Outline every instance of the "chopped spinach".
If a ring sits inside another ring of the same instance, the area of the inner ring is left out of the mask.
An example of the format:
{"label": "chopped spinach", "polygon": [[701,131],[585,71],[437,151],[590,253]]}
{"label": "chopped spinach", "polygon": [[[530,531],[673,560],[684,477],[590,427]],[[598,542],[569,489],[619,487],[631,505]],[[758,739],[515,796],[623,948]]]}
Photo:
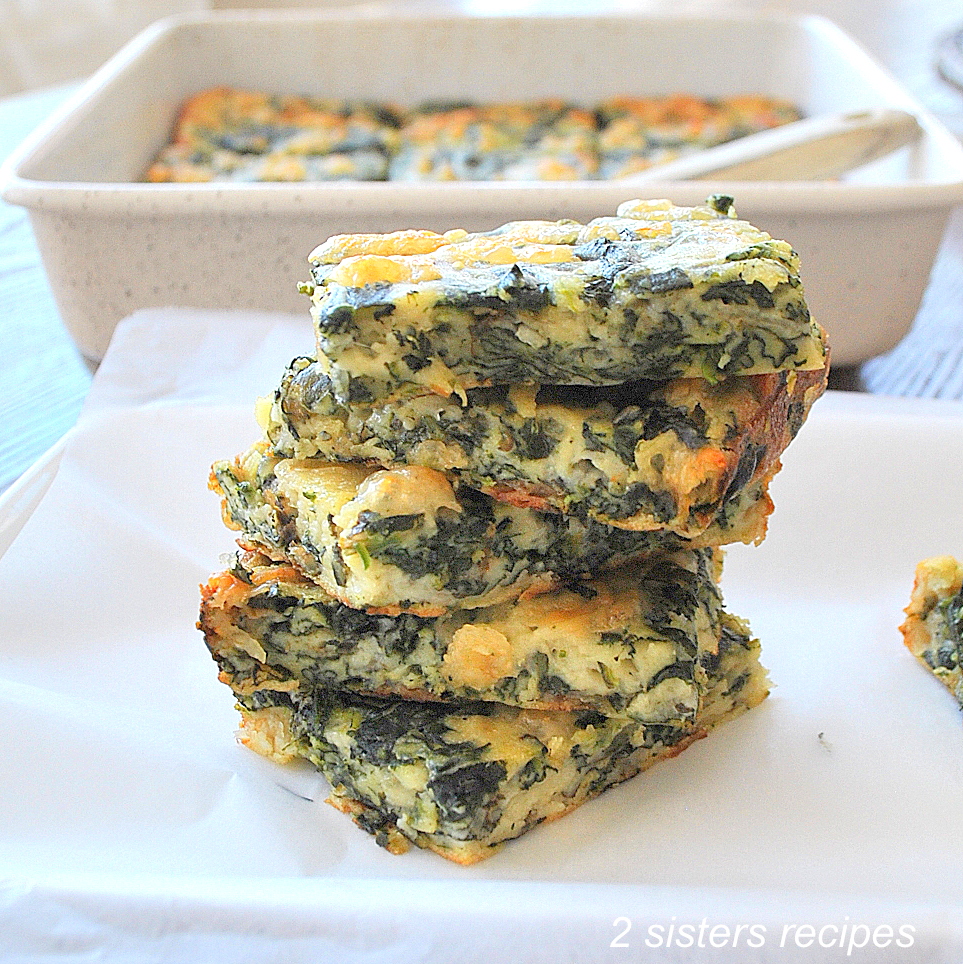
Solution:
{"label": "chopped spinach", "polygon": [[497,797],[501,786],[507,775],[505,764],[500,761],[485,761],[456,766],[435,773],[429,782],[429,787],[437,804],[441,818],[450,823],[456,824],[478,820],[492,804],[492,798]]}

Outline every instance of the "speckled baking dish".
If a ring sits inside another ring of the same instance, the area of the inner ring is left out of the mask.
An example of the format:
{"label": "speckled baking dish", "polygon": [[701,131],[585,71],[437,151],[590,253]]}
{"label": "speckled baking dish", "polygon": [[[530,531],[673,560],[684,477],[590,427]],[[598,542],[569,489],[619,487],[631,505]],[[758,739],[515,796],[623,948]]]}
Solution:
{"label": "speckled baking dish", "polygon": [[[116,322],[137,308],[168,305],[308,311],[297,284],[307,276],[306,254],[331,233],[417,228],[482,230],[518,218],[589,218],[612,213],[621,201],[641,195],[692,204],[719,190],[734,195],[739,214],[798,248],[812,311],[830,334],[836,364],[852,364],[891,348],[908,329],[919,305],[950,209],[963,199],[963,147],[854,43],[823,18],[768,15],[478,17],[363,13],[358,11],[219,12],[166,19],[146,31],[103,67],[5,166],[3,198],[27,207],[59,308],[82,353],[95,361],[103,354]],[[168,136],[179,105],[192,92],[222,84],[277,93],[293,92],[384,99],[410,104],[433,97],[493,101],[558,96],[588,104],[610,95],[686,92],[707,96],[752,92],[791,98],[808,114],[882,106],[916,111],[924,130],[921,142],[836,183],[662,182],[639,188],[613,181],[555,182],[238,184],[146,184],[138,180]]]}

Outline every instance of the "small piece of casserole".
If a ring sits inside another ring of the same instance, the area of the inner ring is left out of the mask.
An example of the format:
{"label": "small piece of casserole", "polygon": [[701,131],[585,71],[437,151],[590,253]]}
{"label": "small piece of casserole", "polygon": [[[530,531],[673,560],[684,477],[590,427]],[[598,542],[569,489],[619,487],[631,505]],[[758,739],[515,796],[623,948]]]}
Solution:
{"label": "small piece of casserole", "polygon": [[372,614],[343,605],[289,566],[279,565],[256,553],[241,553],[232,568],[213,577],[203,588],[199,625],[223,679],[239,697],[261,689],[296,692],[320,687],[428,700],[487,700],[525,707],[563,709],[583,708],[649,722],[691,721],[697,711],[704,686],[698,670],[699,653],[716,651],[723,603],[716,582],[721,561],[712,550],[693,550],[649,557],[633,566],[506,603],[469,610],[453,610],[439,617]]}
{"label": "small piece of casserole", "polygon": [[364,698],[322,690],[292,694],[264,689],[240,699],[242,743],[279,763],[305,757],[318,767],[331,785],[330,801],[391,852],[403,852],[413,843],[461,864],[472,864],[491,855],[504,843],[545,822],[557,819],[608,789],[660,761],[671,758],[715,728],[763,701],[768,693],[768,679],[758,660],[759,648],[742,621],[726,615],[717,655],[704,654],[702,668],[709,681],[707,695],[697,717],[691,723],[671,725],[647,724],[585,712],[522,710],[498,704],[446,704]]}
{"label": "small piece of casserole", "polygon": [[801,119],[801,113],[795,105],[783,99],[757,95],[740,95],[718,98],[700,98],[687,93],[660,97],[640,97],[618,96],[606,99],[597,106],[601,126],[598,139],[600,177],[616,178],[630,175],[659,163],[663,163],[726,142]]}
{"label": "small piece of casserole", "polygon": [[415,465],[386,470],[371,465],[277,458],[262,441],[234,460],[214,463],[210,486],[221,495],[225,525],[240,532],[239,544],[291,565],[345,604],[372,612],[440,615],[450,608],[478,608],[552,588],[560,583],[623,565],[658,550],[762,541],[772,504],[764,484],[742,488],[725,512],[696,540],[688,542],[666,531],[637,532],[500,502],[451,480],[436,470]]}
{"label": "small piece of casserole", "polygon": [[963,709],[963,566],[954,557],[946,555],[926,559],[917,566],[910,603],[905,612],[907,618],[900,627],[906,646],[923,665],[952,692]]}
{"label": "small piece of casserole", "polygon": [[149,182],[285,182],[387,179],[389,158],[396,152],[400,114],[392,105],[291,95],[276,95],[218,87],[195,95],[183,104],[171,143],[163,149],[147,172]]}
{"label": "small piece of casserole", "polygon": [[595,178],[598,167],[596,115],[592,112],[557,99],[526,102],[487,104],[457,103],[424,104],[406,114],[399,135],[399,150],[390,162],[389,179],[393,181],[431,181],[532,180],[536,181],[585,180]]}
{"label": "small piece of casserole", "polygon": [[716,383],[700,379],[632,383],[607,388],[518,386],[468,390],[465,405],[457,396],[445,397],[426,391],[380,403],[341,404],[334,395],[324,366],[310,359],[296,359],[287,370],[273,400],[263,399],[257,414],[277,455],[289,458],[371,463],[391,467],[419,465],[455,475],[466,484],[509,503],[590,518],[607,525],[636,530],[662,530],[693,539],[727,515],[741,490],[764,482],[778,469],[780,455],[797,432],[826,383],[826,369],[731,378]]}
{"label": "small piece of casserole", "polygon": [[704,207],[677,207],[666,201],[627,201],[614,217],[600,217],[584,225],[574,221],[510,223],[484,233],[412,231],[334,236],[310,254],[312,281],[303,288],[311,297],[319,361],[325,366],[340,401],[381,401],[414,384],[447,396],[477,386],[534,384],[609,385],[640,379],[706,378],[824,368],[828,357],[823,332],[809,314],[793,248],[735,217],[730,197],[713,196]]}

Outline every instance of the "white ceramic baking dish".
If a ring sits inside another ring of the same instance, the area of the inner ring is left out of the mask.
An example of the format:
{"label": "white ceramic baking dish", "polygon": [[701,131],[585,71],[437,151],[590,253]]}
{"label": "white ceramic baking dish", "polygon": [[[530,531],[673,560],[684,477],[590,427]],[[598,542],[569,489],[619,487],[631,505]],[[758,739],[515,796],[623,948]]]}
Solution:
{"label": "white ceramic baking dish", "polygon": [[[620,201],[643,194],[689,205],[716,191],[733,194],[740,215],[793,244],[800,253],[811,308],[831,334],[836,364],[853,364],[894,346],[916,314],[951,207],[963,200],[963,147],[856,44],[823,18],[748,15],[682,16],[627,15],[524,18],[378,14],[358,8],[338,11],[224,12],[171,18],[149,28],[102,68],[5,166],[2,194],[7,201],[27,207],[63,320],[86,357],[101,358],[116,322],[137,308],[166,305],[307,311],[296,284],[306,277],[306,255],[331,233],[392,230],[409,227],[486,229],[517,218],[580,219],[612,213]],[[199,89],[224,84],[269,91],[391,99],[405,104],[444,96],[493,101],[555,95],[588,104],[607,95],[686,91],[706,96],[755,91],[792,98],[807,114],[885,106],[913,110],[924,128],[922,141],[839,182],[799,183],[664,182],[637,188],[614,182],[425,184],[144,184],[137,181],[167,137],[181,99]]]}

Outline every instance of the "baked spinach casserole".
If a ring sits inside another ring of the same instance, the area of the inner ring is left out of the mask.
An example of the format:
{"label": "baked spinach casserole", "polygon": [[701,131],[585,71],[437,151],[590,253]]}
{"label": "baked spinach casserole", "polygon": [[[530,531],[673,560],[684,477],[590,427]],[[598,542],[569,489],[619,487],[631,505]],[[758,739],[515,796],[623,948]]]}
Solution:
{"label": "baked spinach casserole", "polygon": [[[202,587],[198,628],[241,714],[240,742],[276,762],[309,761],[328,779],[331,802],[394,854],[414,845],[467,865],[683,749],[766,698],[770,685],[748,624],[725,610],[720,585],[724,545],[762,541],[773,509],[769,484],[827,382],[830,355],[825,334],[809,314],[793,248],[736,217],[731,198],[714,195],[702,207],[682,208],[665,201],[627,201],[612,218],[511,223],[484,233],[413,231],[331,237],[311,253],[310,312],[316,336],[315,353],[291,360],[274,390],[254,404],[261,435],[243,453],[213,463],[209,481],[237,551]],[[457,167],[474,138],[502,144],[505,157],[527,165],[513,125],[525,126],[526,110],[467,111],[450,107],[418,120],[451,150],[441,159],[425,142],[394,155],[410,168]],[[960,696],[960,582],[954,575],[951,603],[924,596],[906,622],[923,658]],[[698,105],[681,103],[663,111],[613,100],[606,107],[613,151],[642,119],[661,119],[665,153]],[[542,131],[558,165],[577,155],[585,116],[541,103]],[[561,123],[569,140],[547,132],[549,116]],[[359,105],[344,122],[372,117]]]}
{"label": "baked spinach casserole", "polygon": [[238,533],[241,546],[293,567],[346,605],[374,613],[438,616],[452,608],[470,609],[506,601],[609,569],[624,567],[656,551],[757,542],[763,538],[772,505],[765,482],[740,487],[713,522],[697,539],[684,539],[667,530],[631,531],[556,512],[543,512],[493,499],[430,468],[411,464],[389,470],[372,464],[281,459],[263,441],[233,460],[214,463],[210,487],[222,496],[223,522]]}
{"label": "baked spinach casserole", "polygon": [[675,157],[801,118],[800,110],[783,98],[754,94],[710,99],[683,93],[651,96],[618,96],[582,106],[557,98],[485,103],[468,100],[433,100],[406,107],[390,102],[218,87],[197,92],[181,103],[169,138],[145,173],[151,182],[231,182],[420,181],[565,181],[620,177]]}
{"label": "baked spinach casserole", "polygon": [[652,556],[637,565],[488,607],[452,610],[440,617],[372,614],[343,605],[290,567],[273,563],[256,553],[240,554],[231,568],[212,578],[204,588],[200,624],[223,679],[238,695],[265,688],[293,691],[321,687],[447,701],[484,700],[531,708],[587,708],[653,723],[693,719],[704,687],[698,664],[700,653],[716,651],[723,602],[716,584],[720,563],[712,549]]}
{"label": "baked spinach casserole", "polygon": [[733,501],[746,486],[764,484],[779,467],[779,459],[826,385],[827,369],[705,380],[639,381],[614,387],[512,386],[469,390],[465,401],[423,390],[382,402],[340,403],[322,366],[313,358],[298,358],[288,368],[275,395],[259,404],[259,418],[274,452],[287,458],[369,463],[383,466],[418,465],[452,474],[465,484],[506,502],[634,530],[662,530],[693,539],[730,512]]}
{"label": "baked spinach casserole", "polygon": [[406,231],[385,235],[338,235],[318,246],[310,256],[312,279],[302,287],[311,297],[319,361],[339,402],[377,403],[414,384],[446,396],[479,386],[537,384],[594,386],[689,377],[718,381],[728,376],[822,369],[827,363],[824,334],[809,313],[799,275],[798,257],[792,247],[736,217],[730,196],[715,195],[704,207],[682,208],[663,200],[625,202],[614,217],[600,217],[588,223],[524,221],[481,233]]}
{"label": "baked spinach casserole", "polygon": [[682,751],[708,733],[760,703],[768,693],[768,679],[758,660],[759,646],[739,619],[726,615],[716,653],[703,654],[701,665],[708,682],[705,697],[696,718],[687,723],[649,724],[589,711],[553,711],[520,709],[497,703],[436,703],[363,697],[325,689],[290,694],[268,688],[239,698],[242,724],[239,740],[254,751],[282,763],[301,758],[315,763],[331,785],[330,801],[392,853],[404,852],[413,843],[461,864],[472,864],[494,854],[505,842],[568,813],[617,784]]}

